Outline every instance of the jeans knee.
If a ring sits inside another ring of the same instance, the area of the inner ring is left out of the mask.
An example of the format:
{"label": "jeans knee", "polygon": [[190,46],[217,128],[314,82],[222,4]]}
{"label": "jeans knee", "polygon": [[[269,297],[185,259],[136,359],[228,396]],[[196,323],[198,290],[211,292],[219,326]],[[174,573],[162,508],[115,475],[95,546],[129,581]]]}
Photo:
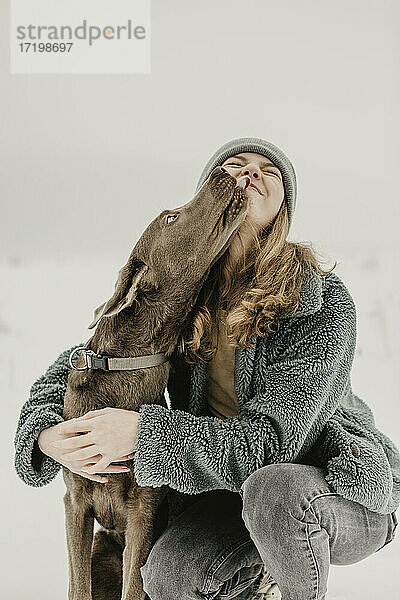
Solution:
{"label": "jeans knee", "polygon": [[296,515],[303,504],[309,489],[318,489],[321,484],[325,491],[321,470],[313,466],[294,463],[274,463],[262,467],[251,474],[243,483],[241,489],[241,495],[243,503],[243,509],[242,518],[247,519],[252,518],[261,510],[264,517],[268,514],[274,520],[278,519],[289,511]]}
{"label": "jeans knee", "polygon": [[267,511],[269,503],[267,496],[267,490],[271,488],[272,483],[270,474],[273,470],[271,465],[267,465],[253,472],[242,484],[240,492],[242,499],[242,518],[247,528],[251,529],[253,521],[257,521],[258,510],[261,504]]}
{"label": "jeans knee", "polygon": [[144,592],[153,600],[166,600],[173,597],[171,594],[172,590],[176,591],[176,580],[178,575],[175,569],[176,563],[171,561],[171,557],[166,557],[164,553],[160,552],[160,548],[153,547],[145,563],[140,569]]}
{"label": "jeans knee", "polygon": [[197,573],[191,560],[186,560],[183,553],[184,549],[179,545],[179,541],[170,536],[168,531],[166,534],[161,536],[154,544],[149,554],[146,562],[140,569],[144,592],[153,600],[175,600],[179,598],[185,599],[195,597],[197,581]]}

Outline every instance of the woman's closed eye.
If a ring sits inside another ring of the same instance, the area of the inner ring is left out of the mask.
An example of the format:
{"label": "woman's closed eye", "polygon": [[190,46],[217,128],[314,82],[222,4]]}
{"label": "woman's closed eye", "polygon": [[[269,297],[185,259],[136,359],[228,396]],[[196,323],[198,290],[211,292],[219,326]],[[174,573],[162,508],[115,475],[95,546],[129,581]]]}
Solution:
{"label": "woman's closed eye", "polygon": [[267,174],[269,174],[267,173],[274,175],[280,179],[280,176],[274,171],[268,170],[270,171],[264,170],[262,171]]}
{"label": "woman's closed eye", "polygon": [[[277,172],[276,172],[272,170],[262,170],[263,173],[275,175],[279,180],[280,178],[280,177]],[[224,165],[222,166],[231,166],[237,168],[244,166],[242,165],[237,163],[229,162],[231,163],[227,163]]]}
{"label": "woman's closed eye", "polygon": [[234,163],[230,162],[232,163],[227,163],[221,166],[226,166],[241,167],[242,165],[235,163]]}

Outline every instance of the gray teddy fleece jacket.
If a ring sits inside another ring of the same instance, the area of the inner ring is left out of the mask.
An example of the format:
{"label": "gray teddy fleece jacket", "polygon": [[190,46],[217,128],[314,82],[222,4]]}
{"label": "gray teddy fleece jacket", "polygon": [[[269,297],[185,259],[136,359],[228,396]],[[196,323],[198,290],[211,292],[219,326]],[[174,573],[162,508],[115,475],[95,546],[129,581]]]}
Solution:
{"label": "gray teddy fleece jacket", "polygon": [[[180,355],[171,355],[171,370],[167,388],[172,405],[148,404],[141,406],[134,462],[135,475],[139,485],[156,487],[167,485],[178,493],[193,495],[216,489],[224,489],[239,492],[246,478],[257,469],[272,463],[289,462],[326,467],[326,480],[337,493],[378,513],[387,514],[396,510],[400,503],[400,454],[393,442],[377,429],[371,409],[352,390],[350,377],[356,342],[356,310],[352,297],[341,279],[332,272],[323,276],[312,269],[303,282],[299,307],[295,315],[284,315],[278,331],[263,337],[255,335],[249,348],[235,347],[234,385],[238,401],[239,415],[223,420],[206,414],[207,363],[188,365]],[[15,468],[18,475],[26,484],[38,487],[49,483],[61,468],[60,464],[42,453],[37,444],[37,438],[41,430],[62,421],[63,401],[70,369],[68,357],[74,347],[64,352],[32,386],[29,398],[22,407],[15,437]]]}

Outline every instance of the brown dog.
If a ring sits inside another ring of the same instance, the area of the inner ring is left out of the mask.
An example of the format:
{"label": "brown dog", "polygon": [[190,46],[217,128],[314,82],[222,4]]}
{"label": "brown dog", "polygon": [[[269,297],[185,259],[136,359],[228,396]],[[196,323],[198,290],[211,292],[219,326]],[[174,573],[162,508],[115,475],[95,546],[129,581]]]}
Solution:
{"label": "brown dog", "polygon": [[[98,324],[94,335],[86,347],[97,354],[112,357],[135,357],[164,353],[166,361],[154,366],[132,370],[93,370],[94,363],[86,363],[83,355],[79,356],[74,366],[85,370],[72,370],[69,375],[63,415],[66,420],[84,415],[90,410],[112,407],[138,411],[141,405],[156,403],[166,406],[164,391],[168,381],[170,366],[168,360],[176,346],[179,334],[186,323],[201,288],[212,266],[223,253],[246,216],[248,201],[242,187],[222,167],[216,167],[194,198],[183,207],[163,211],[146,229],[132,251],[127,263],[120,269],[113,296],[96,309],[91,328]],[[69,600],[91,600],[120,597],[120,590],[113,594],[111,589],[96,590],[96,598],[92,597],[91,567],[94,520],[111,532],[110,544],[114,538],[123,543],[122,600],[141,600],[145,598],[140,569],[145,564],[153,542],[155,521],[158,509],[168,490],[167,485],[159,488],[137,486],[132,463],[130,472],[113,474],[106,485],[86,479],[63,467],[63,476],[67,489],[64,496],[66,531],[69,562]]]}

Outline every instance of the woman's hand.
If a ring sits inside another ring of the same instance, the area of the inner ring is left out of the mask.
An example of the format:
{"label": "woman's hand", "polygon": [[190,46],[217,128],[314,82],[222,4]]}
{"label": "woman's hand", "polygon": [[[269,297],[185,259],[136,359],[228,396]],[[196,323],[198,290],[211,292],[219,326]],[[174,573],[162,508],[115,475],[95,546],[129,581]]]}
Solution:
{"label": "woman's hand", "polygon": [[[107,482],[109,478],[95,474],[90,475],[82,470],[82,469],[93,465],[96,461],[100,459],[102,455],[95,455],[83,460],[74,459],[70,460],[70,455],[65,453],[65,449],[60,449],[53,445],[53,441],[58,441],[66,439],[59,431],[59,424],[41,430],[38,439],[38,444],[41,451],[52,458],[59,463],[66,467],[71,471],[90,480],[103,483]],[[118,465],[110,465],[102,472],[111,473],[125,472],[129,471],[126,466]],[[119,458],[120,461],[126,460],[130,460],[134,455]],[[82,448],[84,446],[82,441]],[[95,454],[91,452],[90,454]]]}
{"label": "woman's hand", "polygon": [[40,434],[38,440],[39,447],[43,452],[75,473],[92,480],[105,483],[108,479],[95,473],[110,473],[129,472],[129,468],[121,465],[111,465],[112,461],[116,462],[133,459],[134,454],[133,450],[136,442],[137,427],[139,416],[138,412],[112,408],[90,411],[81,417],[69,420],[45,429]]}

